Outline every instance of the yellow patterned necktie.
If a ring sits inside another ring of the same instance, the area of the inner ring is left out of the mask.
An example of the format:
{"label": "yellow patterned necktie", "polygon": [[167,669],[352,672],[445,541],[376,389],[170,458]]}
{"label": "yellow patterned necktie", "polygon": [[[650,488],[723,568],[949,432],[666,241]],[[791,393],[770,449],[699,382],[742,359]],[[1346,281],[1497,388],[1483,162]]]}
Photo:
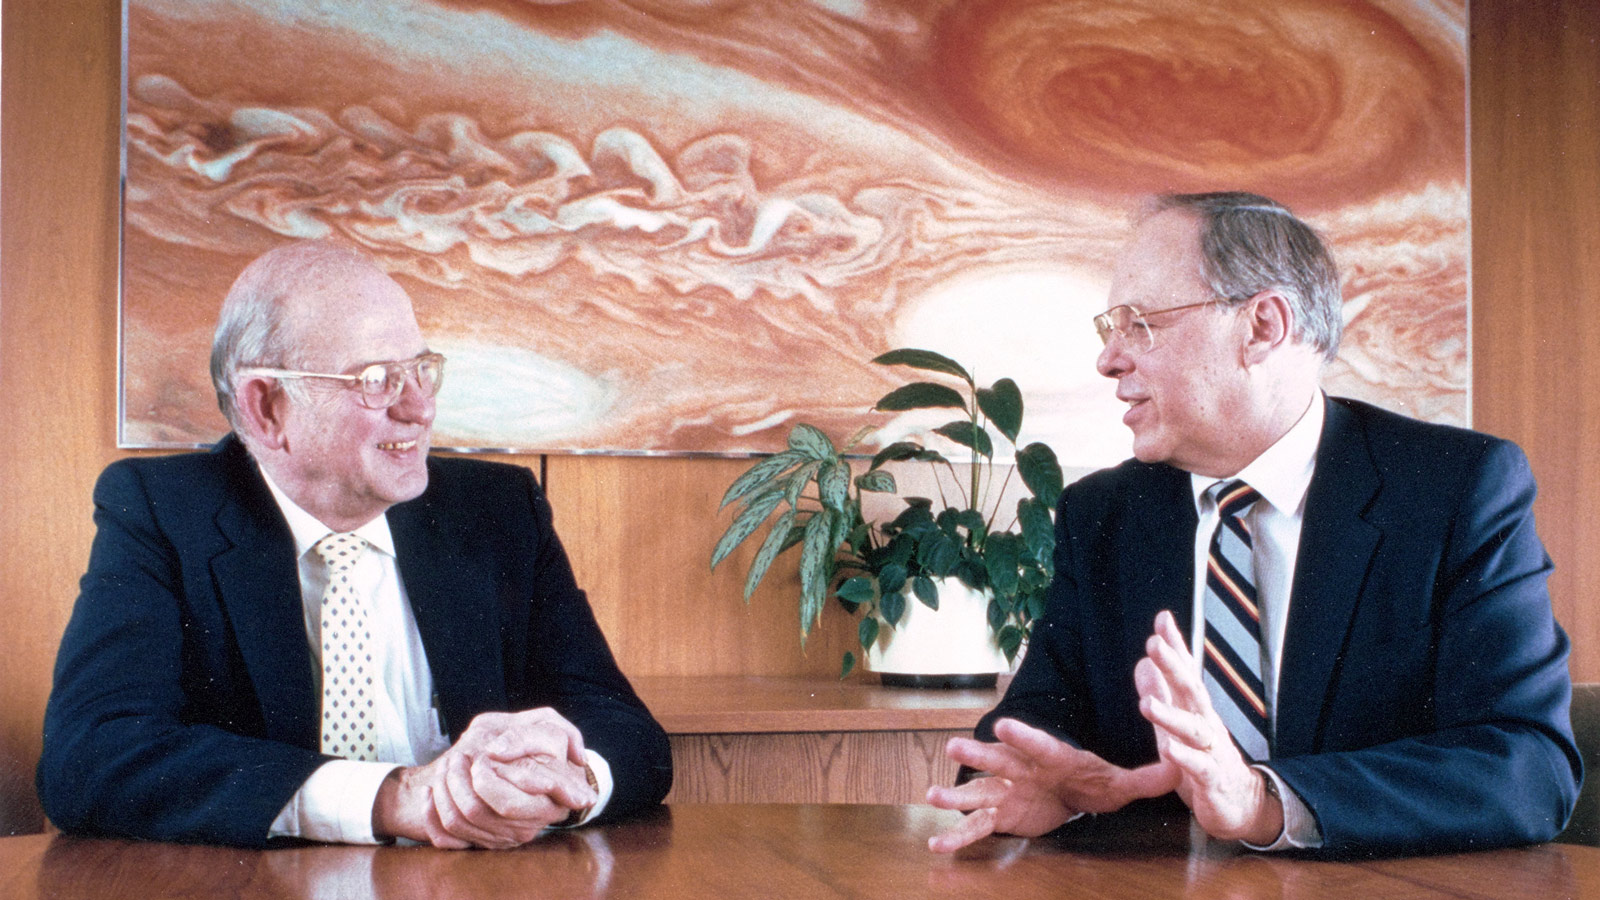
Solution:
{"label": "yellow patterned necktie", "polygon": [[321,752],[342,758],[377,761],[373,696],[375,689],[367,602],[351,584],[351,571],[369,547],[364,539],[352,533],[330,534],[313,547],[327,567],[328,580],[321,602],[320,625],[322,672]]}

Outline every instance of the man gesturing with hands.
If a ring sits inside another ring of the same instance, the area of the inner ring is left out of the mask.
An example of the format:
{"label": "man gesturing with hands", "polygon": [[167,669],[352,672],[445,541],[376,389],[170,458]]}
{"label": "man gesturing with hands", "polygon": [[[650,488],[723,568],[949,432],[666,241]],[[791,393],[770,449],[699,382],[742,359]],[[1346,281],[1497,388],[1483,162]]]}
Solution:
{"label": "man gesturing with hands", "polygon": [[360,843],[404,838],[451,848],[517,846],[548,827],[584,824],[657,804],[671,785],[667,738],[619,671],[552,526],[550,505],[526,468],[428,454],[445,360],[426,346],[405,290],[359,251],[328,242],[299,242],[270,251],[245,268],[223,303],[213,343],[211,377],[233,431],[207,453],[121,460],[107,468],[95,489],[96,536],[87,573],[59,651],[37,781],[46,813],[64,831],[257,846],[277,837]]}
{"label": "man gesturing with hands", "polygon": [[1516,445],[1477,432],[1423,423],[1321,392],[1320,370],[1336,354],[1342,321],[1337,269],[1318,235],[1280,204],[1254,194],[1162,195],[1146,206],[1114,267],[1109,308],[1093,322],[1105,344],[1096,368],[1116,383],[1136,458],[1070,484],[1058,503],[1055,575],[1047,608],[1005,698],[978,725],[976,740],[951,740],[947,754],[965,767],[961,785],[929,789],[932,804],[970,813],[929,845],[947,853],[994,833],[1043,835],[1084,814],[1113,813],[1136,801],[1177,796],[1209,835],[1264,850],[1294,849],[1325,854],[1418,852],[1549,840],[1565,825],[1583,772],[1571,735],[1567,637],[1553,619],[1545,583],[1551,565],[1533,528],[1533,476]]}

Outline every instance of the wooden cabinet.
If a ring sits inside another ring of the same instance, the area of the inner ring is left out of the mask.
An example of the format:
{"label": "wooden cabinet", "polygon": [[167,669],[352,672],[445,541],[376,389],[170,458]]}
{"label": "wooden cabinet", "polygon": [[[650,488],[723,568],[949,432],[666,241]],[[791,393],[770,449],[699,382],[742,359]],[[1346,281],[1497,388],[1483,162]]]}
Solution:
{"label": "wooden cabinet", "polygon": [[944,756],[944,743],[951,736],[969,736],[978,719],[997,702],[1003,690],[912,690],[824,678],[724,676],[654,677],[633,678],[635,687],[669,734],[676,771],[669,803],[922,803],[929,784],[951,784],[957,767]]}

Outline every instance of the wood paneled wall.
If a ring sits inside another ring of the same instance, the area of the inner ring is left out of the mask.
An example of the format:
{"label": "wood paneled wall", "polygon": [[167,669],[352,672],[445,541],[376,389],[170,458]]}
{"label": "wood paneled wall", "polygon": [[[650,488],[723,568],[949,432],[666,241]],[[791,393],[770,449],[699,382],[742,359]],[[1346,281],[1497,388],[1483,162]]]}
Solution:
{"label": "wood paneled wall", "polygon": [[[0,142],[0,572],[0,834],[38,829],[42,821],[31,785],[51,664],[92,536],[89,496],[98,470],[124,453],[115,449],[119,0],[4,0]],[[1558,569],[1551,587],[1558,616],[1574,637],[1574,677],[1600,681],[1600,604],[1585,601],[1600,584],[1600,517],[1595,514],[1600,483],[1600,359],[1587,351],[1600,345],[1600,245],[1600,6],[1589,0],[1474,0],[1471,10],[1475,422],[1479,428],[1513,438],[1527,450],[1540,481],[1539,524]],[[744,463],[712,460],[551,457],[547,476],[558,525],[623,666],[636,674],[822,674],[834,671],[851,630],[837,619],[800,654],[790,585],[775,579],[741,610],[741,558],[713,576],[705,570],[710,548],[726,519],[714,516],[715,501]]]}
{"label": "wood paneled wall", "polygon": [[1600,681],[1600,357],[1600,4],[1592,0],[1472,0],[1470,32],[1472,216],[1473,411],[1475,428],[1517,441],[1526,451],[1541,489],[1536,511],[1538,529],[1555,564],[1551,587],[1556,614],[1574,642],[1573,677],[1585,681]]}

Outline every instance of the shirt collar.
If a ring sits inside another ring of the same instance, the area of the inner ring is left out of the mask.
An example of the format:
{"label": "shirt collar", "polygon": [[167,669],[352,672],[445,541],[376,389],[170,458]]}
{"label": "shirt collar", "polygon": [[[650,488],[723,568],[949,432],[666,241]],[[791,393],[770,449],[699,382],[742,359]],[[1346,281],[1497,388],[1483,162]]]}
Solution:
{"label": "shirt collar", "polygon": [[[258,464],[258,468],[289,526],[295,542],[297,559],[303,556],[325,537],[334,531],[296,503],[283,492],[268,473]],[[393,538],[384,513],[351,532],[364,539],[375,548],[392,557],[396,557]]]}
{"label": "shirt collar", "polygon": [[1296,423],[1280,438],[1232,478],[1218,479],[1191,473],[1191,486],[1194,493],[1197,510],[1203,510],[1201,502],[1204,493],[1215,484],[1240,478],[1253,488],[1278,511],[1292,514],[1299,510],[1309,486],[1313,472],[1325,415],[1324,397],[1320,390],[1315,392],[1307,409]]}

